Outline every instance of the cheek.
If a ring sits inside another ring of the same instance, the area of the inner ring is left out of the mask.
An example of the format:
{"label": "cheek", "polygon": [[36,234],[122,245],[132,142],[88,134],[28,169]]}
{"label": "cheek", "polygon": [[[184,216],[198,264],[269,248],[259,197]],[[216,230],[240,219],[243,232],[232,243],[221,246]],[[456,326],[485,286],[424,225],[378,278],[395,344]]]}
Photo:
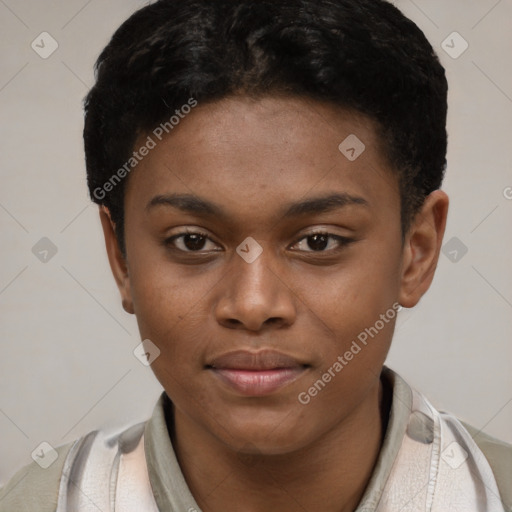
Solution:
{"label": "cheek", "polygon": [[215,273],[201,272],[197,269],[189,269],[171,264],[167,261],[160,262],[155,260],[150,264],[138,266],[131,275],[130,280],[132,296],[141,339],[150,339],[160,350],[160,356],[152,363],[152,370],[166,389],[172,388],[179,390],[180,382],[189,381],[191,375],[201,371],[205,363],[204,358],[205,346],[208,342],[208,327],[211,323],[211,308],[208,301],[218,279]]}
{"label": "cheek", "polygon": [[[323,372],[334,364],[338,357],[346,355],[347,365],[342,374],[351,374],[354,368],[377,368],[384,362],[392,339],[398,306],[397,300],[399,289],[399,266],[396,246],[390,249],[389,245],[358,251],[358,256],[349,264],[332,272],[316,276],[312,279],[302,277],[300,296],[310,297],[305,301],[307,308],[315,315],[308,315],[321,327],[327,327],[328,335],[316,348],[322,357],[322,365],[316,378],[321,377]],[[337,382],[345,380],[337,377]],[[314,292],[306,293],[308,289]]]}
{"label": "cheek", "polygon": [[190,285],[170,264],[163,262],[150,261],[143,265],[138,259],[138,265],[134,265],[130,275],[130,288],[140,334],[143,339],[150,339],[159,347],[162,352],[168,352],[176,346],[176,341],[182,336],[182,332],[196,316],[200,304],[201,294],[197,287]]}
{"label": "cheek", "polygon": [[195,400],[201,400],[202,389],[195,389],[194,396],[190,396],[192,376],[198,374],[202,369],[204,348],[197,333],[203,333],[207,320],[201,310],[201,296],[192,288],[188,288],[179,280],[166,280],[161,274],[155,281],[150,276],[134,283],[134,305],[141,339],[150,339],[160,350],[159,356],[153,361],[151,368],[157,379],[172,398],[180,403]]}
{"label": "cheek", "polygon": [[315,312],[335,331],[353,333],[353,329],[362,328],[372,324],[380,317],[378,316],[392,306],[398,296],[400,285],[398,257],[395,250],[381,247],[360,250],[345,264],[323,269],[322,271],[308,274],[303,273],[296,282],[300,282],[299,296],[306,298],[305,303]]}

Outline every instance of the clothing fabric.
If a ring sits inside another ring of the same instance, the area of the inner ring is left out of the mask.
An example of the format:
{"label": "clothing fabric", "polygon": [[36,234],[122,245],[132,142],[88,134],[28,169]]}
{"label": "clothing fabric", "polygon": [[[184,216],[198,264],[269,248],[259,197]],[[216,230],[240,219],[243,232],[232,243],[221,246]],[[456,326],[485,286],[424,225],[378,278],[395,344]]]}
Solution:
{"label": "clothing fabric", "polygon": [[[393,371],[385,368],[383,372],[383,382],[392,389],[391,411],[383,445],[371,478],[356,512],[447,512],[507,512],[512,510],[510,491],[512,484],[512,446],[502,443],[500,464],[493,460],[493,467],[467,428],[452,415],[437,411],[423,395],[412,388]],[[163,392],[150,419],[115,434],[97,431],[89,433],[59,451],[60,463],[55,474],[53,503],[42,504],[21,492],[33,481],[37,485],[33,464],[31,475],[20,481],[23,473],[19,472],[0,494],[0,512],[20,512],[27,510],[42,512],[90,512],[99,510],[114,512],[201,512],[185,481],[173,448],[166,419],[166,411],[172,411],[172,403]],[[25,499],[33,505],[25,509]]]}

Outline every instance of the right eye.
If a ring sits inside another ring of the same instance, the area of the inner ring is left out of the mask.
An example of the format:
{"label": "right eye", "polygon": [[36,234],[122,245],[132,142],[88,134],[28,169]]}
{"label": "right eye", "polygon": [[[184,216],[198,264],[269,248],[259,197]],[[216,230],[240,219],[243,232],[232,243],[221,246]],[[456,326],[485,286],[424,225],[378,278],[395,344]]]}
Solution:
{"label": "right eye", "polygon": [[197,231],[187,230],[186,232],[180,233],[167,238],[164,242],[165,245],[183,252],[189,252],[193,253],[200,252],[220,252],[217,250],[212,250],[204,249],[205,244],[209,241],[213,244],[207,234]]}

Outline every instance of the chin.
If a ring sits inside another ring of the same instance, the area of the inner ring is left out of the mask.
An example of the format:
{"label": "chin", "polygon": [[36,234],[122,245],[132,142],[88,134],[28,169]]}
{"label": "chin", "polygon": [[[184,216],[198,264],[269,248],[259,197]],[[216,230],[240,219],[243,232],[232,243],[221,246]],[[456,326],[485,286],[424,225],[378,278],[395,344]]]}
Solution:
{"label": "chin", "polygon": [[282,455],[296,451],[314,441],[314,432],[309,430],[304,421],[300,421],[292,414],[268,414],[262,413],[256,416],[238,418],[231,416],[229,424],[223,421],[223,428],[215,424],[216,435],[221,438],[224,443],[228,445],[235,451],[255,455]]}

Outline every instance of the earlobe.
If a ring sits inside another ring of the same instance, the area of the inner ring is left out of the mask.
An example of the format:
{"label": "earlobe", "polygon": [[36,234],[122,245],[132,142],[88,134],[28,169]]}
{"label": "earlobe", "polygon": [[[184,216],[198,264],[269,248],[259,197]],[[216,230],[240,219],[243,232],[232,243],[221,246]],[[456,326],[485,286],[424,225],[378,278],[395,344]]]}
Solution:
{"label": "earlobe", "polygon": [[115,232],[115,224],[112,220],[110,213],[107,207],[101,205],[99,212],[101,222],[104,235],[106,249],[111,269],[115,280],[121,295],[123,308],[128,313],[134,314],[133,302],[131,296],[130,282],[127,264],[119,245]]}
{"label": "earlobe", "polygon": [[429,288],[432,282],[438,261],[446,225],[449,203],[449,199],[446,193],[440,190],[436,190],[427,197],[422,208],[418,213],[405,239],[403,254],[402,271],[402,279],[399,297],[399,302],[406,308],[414,307]]}

